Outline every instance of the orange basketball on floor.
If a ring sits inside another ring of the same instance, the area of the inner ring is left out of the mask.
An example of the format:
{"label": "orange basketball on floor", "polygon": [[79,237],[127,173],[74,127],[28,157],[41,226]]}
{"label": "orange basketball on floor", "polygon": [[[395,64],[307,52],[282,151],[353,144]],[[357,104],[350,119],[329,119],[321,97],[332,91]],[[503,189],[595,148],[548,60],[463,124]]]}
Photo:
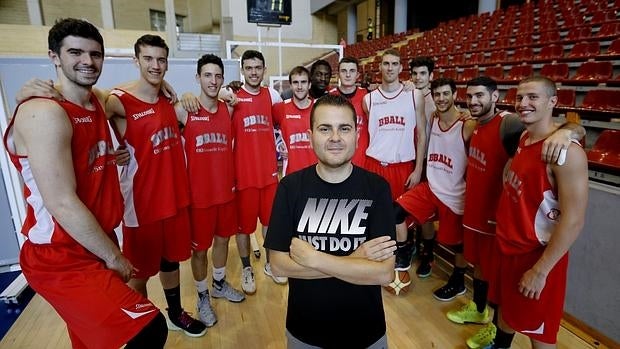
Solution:
{"label": "orange basketball on floor", "polygon": [[408,292],[412,283],[408,271],[399,271],[395,270],[395,278],[391,283],[384,287],[387,291],[395,295],[404,294]]}

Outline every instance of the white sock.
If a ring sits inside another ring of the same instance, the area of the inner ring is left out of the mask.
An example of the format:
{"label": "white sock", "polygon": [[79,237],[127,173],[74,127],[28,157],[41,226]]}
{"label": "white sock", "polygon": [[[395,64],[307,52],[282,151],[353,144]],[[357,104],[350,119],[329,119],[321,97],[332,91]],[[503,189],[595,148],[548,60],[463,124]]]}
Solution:
{"label": "white sock", "polygon": [[218,282],[224,279],[226,275],[226,267],[224,266],[225,267],[217,268],[213,267],[213,277],[214,281],[218,281]]}
{"label": "white sock", "polygon": [[198,293],[201,293],[208,292],[208,288],[207,279],[206,277],[205,279],[198,281],[195,280],[195,283]]}

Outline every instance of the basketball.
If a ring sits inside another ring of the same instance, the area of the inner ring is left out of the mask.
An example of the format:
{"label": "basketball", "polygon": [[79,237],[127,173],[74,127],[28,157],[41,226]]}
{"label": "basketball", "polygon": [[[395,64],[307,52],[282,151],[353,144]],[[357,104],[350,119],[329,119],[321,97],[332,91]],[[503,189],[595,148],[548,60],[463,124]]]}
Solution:
{"label": "basketball", "polygon": [[412,282],[408,271],[399,271],[395,270],[395,278],[391,283],[384,287],[389,293],[396,295],[405,294],[408,292]]}

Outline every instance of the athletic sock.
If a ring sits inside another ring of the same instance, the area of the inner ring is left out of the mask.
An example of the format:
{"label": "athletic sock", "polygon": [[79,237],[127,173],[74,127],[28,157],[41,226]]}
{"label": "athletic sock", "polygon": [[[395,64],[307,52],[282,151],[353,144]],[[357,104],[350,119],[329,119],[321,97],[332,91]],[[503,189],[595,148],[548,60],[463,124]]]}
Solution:
{"label": "athletic sock", "polygon": [[168,306],[168,312],[174,316],[179,315],[182,311],[181,301],[180,296],[180,286],[178,286],[168,289],[164,289],[165,296]]}
{"label": "athletic sock", "polygon": [[458,286],[464,285],[464,277],[466,270],[466,268],[456,267],[454,267],[453,273],[451,278],[450,279],[455,283],[453,284],[460,285]]}
{"label": "athletic sock", "polygon": [[435,239],[433,238],[431,239],[423,239],[423,251],[422,253],[427,256],[432,256],[434,247]]}
{"label": "athletic sock", "polygon": [[250,260],[250,258],[248,257],[241,257],[242,264],[242,268],[251,267]]}
{"label": "athletic sock", "polygon": [[199,281],[194,280],[198,294],[202,294],[206,292],[208,295],[208,289],[207,278],[204,279]]}
{"label": "athletic sock", "polygon": [[223,280],[225,279],[226,273],[226,268],[225,266],[220,268],[213,267],[213,279],[214,281],[219,283]]}
{"label": "athletic sock", "polygon": [[495,347],[498,348],[510,348],[513,339],[515,335],[515,333],[508,333],[503,331],[499,328],[497,328],[496,336],[494,342]]}
{"label": "athletic sock", "polygon": [[499,313],[497,305],[494,304],[490,304],[490,306],[494,309],[494,313],[492,321],[496,326],[498,325]]}
{"label": "athletic sock", "polygon": [[487,302],[488,286],[489,288],[488,282],[478,279],[474,278],[473,283],[473,300],[476,305],[478,313],[483,313],[486,307]]}

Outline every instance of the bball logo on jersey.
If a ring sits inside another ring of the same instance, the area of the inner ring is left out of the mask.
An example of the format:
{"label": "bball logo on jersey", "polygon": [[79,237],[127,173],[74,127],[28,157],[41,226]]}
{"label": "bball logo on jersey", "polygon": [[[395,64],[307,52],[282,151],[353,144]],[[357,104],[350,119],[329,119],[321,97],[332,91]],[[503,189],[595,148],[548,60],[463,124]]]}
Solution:
{"label": "bball logo on jersey", "polygon": [[92,123],[93,121],[91,117],[92,116],[85,116],[83,117],[73,117],[73,120],[75,124],[86,123]]}
{"label": "bball logo on jersey", "polygon": [[293,144],[301,142],[305,143],[309,143],[310,141],[308,133],[304,132],[302,133],[295,133],[289,136],[289,144],[293,145]]}
{"label": "bball logo on jersey", "polygon": [[471,147],[470,145],[469,153],[469,157],[476,160],[484,166],[486,166],[486,162],[485,153],[478,149],[479,148]]}
{"label": "bball logo on jersey", "polygon": [[[113,154],[114,152],[113,145],[109,144],[104,140],[100,140],[94,145],[89,149],[88,154],[89,155],[88,162],[89,167],[93,165],[97,160],[99,158],[108,154]],[[91,172],[96,172],[102,170],[104,166],[95,166]]]}
{"label": "bball logo on jersey", "polygon": [[405,117],[401,116],[395,116],[391,115],[393,116],[388,116],[382,117],[378,119],[379,123],[379,127],[387,125],[391,125],[395,124],[400,125],[405,125]]}
{"label": "bball logo on jersey", "polygon": [[307,235],[300,235],[300,238],[310,243],[315,249],[323,251],[343,251],[345,252],[354,250],[367,239],[364,235],[366,231],[366,227],[365,223],[368,217],[368,209],[372,206],[373,200],[347,199],[326,199],[308,198],[297,227],[297,232],[307,232]]}
{"label": "bball logo on jersey", "polygon": [[263,125],[270,126],[269,119],[267,116],[263,115],[252,115],[247,117],[243,118],[244,126],[245,128],[250,127],[256,125]]}
{"label": "bball logo on jersey", "polygon": [[163,151],[170,149],[170,144],[163,147],[159,147],[167,140],[172,139],[176,139],[178,136],[173,127],[172,126],[168,126],[153,134],[150,139],[151,140],[154,154],[157,154]]}
{"label": "bball logo on jersey", "polygon": [[132,119],[135,120],[141,119],[143,117],[150,115],[155,114],[155,112],[153,108],[150,108],[150,109],[137,113],[131,115]]}
{"label": "bball logo on jersey", "polygon": [[509,170],[508,170],[506,175],[504,179],[504,183],[509,186],[520,196],[522,191],[521,186],[522,186],[522,182],[516,173],[511,169]]}
{"label": "bball logo on jersey", "polygon": [[428,157],[429,167],[431,162],[438,162],[443,164],[449,168],[452,169],[453,167],[451,158],[444,154],[434,153],[432,153],[428,155]]}
{"label": "bball logo on jersey", "polygon": [[285,117],[285,119],[300,119],[302,118],[301,115],[297,114],[286,114]]}
{"label": "bball logo on jersey", "polygon": [[246,98],[237,98],[237,101],[241,103],[252,103],[253,101],[252,97],[248,97]]}
{"label": "bball logo on jersey", "polygon": [[207,133],[200,135],[196,137],[196,147],[198,147],[202,146],[206,144],[222,144],[226,145],[228,143],[227,140],[227,136],[224,134],[214,132],[212,133]]}
{"label": "bball logo on jersey", "polygon": [[210,117],[208,116],[190,116],[190,121],[210,121]]}

